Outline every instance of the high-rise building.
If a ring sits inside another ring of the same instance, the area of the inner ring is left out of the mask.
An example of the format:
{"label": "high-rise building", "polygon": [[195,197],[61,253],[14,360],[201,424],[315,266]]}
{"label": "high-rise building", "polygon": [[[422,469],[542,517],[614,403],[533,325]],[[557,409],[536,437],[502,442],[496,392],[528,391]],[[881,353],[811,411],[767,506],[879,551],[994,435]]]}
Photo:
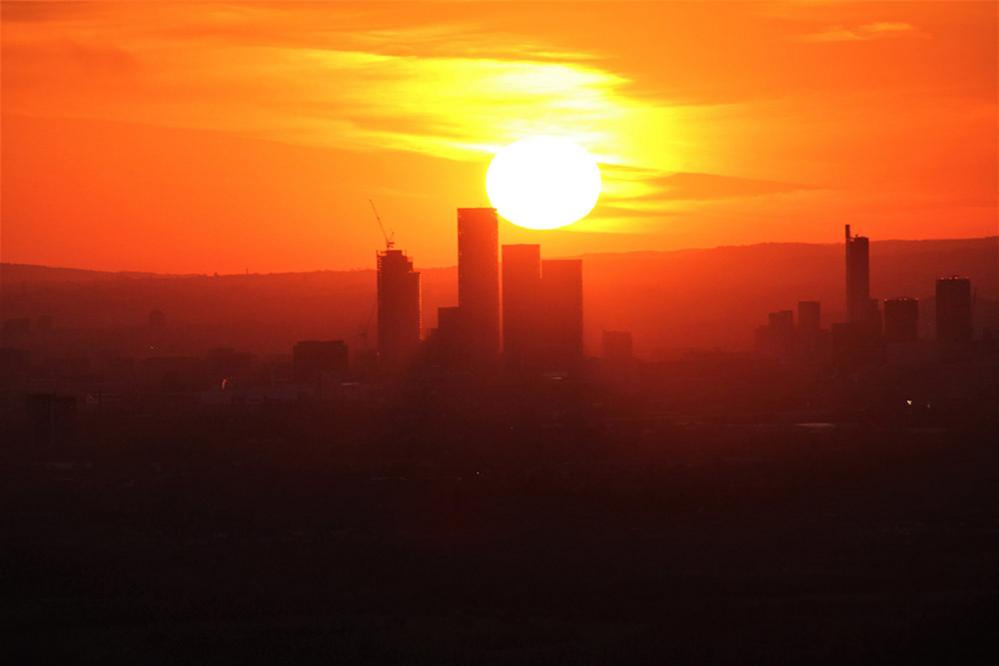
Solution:
{"label": "high-rise building", "polygon": [[821,326],[821,305],[819,301],[800,301],[798,304],[798,330],[806,336],[813,336],[818,334]]}
{"label": "high-rise building", "polygon": [[567,371],[577,368],[583,357],[583,309],[582,260],[574,259],[542,260],[541,305],[544,316],[541,328],[543,363],[548,369]]}
{"label": "high-rise building", "polygon": [[535,244],[503,245],[502,250],[502,311],[503,349],[505,360],[511,367],[523,369],[534,366],[538,359],[538,336],[541,319],[541,269],[540,246]]}
{"label": "high-rise building", "polygon": [[419,347],[421,327],[420,273],[413,270],[413,261],[400,250],[389,249],[379,253],[377,259],[377,274],[378,346],[380,362],[387,368],[399,369],[413,360]]}
{"label": "high-rise building", "polygon": [[957,344],[970,342],[973,334],[972,323],[972,303],[970,279],[956,276],[937,279],[936,284],[936,338],[938,342],[949,344]]}
{"label": "high-rise building", "polygon": [[885,299],[883,305],[883,333],[885,342],[894,343],[915,342],[918,337],[918,321],[919,303],[917,299],[905,297]]}
{"label": "high-rise building", "polygon": [[869,238],[861,236],[851,236],[850,225],[845,225],[846,275],[846,294],[847,316],[848,321],[857,323],[868,322],[871,316],[870,295],[869,260]]}
{"label": "high-rise building", "polygon": [[467,358],[475,366],[492,363],[499,351],[499,284],[498,221],[495,208],[459,208],[457,213],[458,223],[458,287],[462,337],[461,345],[467,350]]}

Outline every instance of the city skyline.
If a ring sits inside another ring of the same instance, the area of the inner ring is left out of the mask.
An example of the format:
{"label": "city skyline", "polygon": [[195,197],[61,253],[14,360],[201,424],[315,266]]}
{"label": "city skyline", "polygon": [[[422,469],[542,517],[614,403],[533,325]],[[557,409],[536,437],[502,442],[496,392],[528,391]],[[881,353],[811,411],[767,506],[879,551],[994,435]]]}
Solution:
{"label": "city skyline", "polygon": [[0,1],[0,505],[4,506],[0,642],[14,664],[515,664],[839,666],[999,664],[994,625],[999,603],[999,2],[784,0],[522,2],[450,0]]}

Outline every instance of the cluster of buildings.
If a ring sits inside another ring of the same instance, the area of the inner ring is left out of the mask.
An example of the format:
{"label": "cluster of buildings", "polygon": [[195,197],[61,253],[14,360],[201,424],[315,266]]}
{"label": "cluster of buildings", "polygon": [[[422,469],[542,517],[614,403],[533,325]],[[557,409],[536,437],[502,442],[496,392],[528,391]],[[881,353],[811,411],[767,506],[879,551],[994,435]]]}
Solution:
{"label": "cluster of buildings", "polygon": [[482,370],[503,366],[518,372],[574,372],[583,361],[583,312],[582,261],[578,259],[542,260],[540,244],[498,245],[498,218],[494,208],[462,208],[457,210],[458,256],[458,305],[438,308],[437,327],[431,330],[426,340],[421,340],[420,276],[405,252],[389,247],[377,257],[378,354],[382,369],[392,372],[406,369],[423,353],[430,363],[454,370]]}
{"label": "cluster of buildings", "polygon": [[815,361],[831,360],[844,364],[860,363],[892,356],[915,361],[917,356],[932,353],[938,357],[958,354],[973,341],[971,279],[957,276],[942,277],[936,280],[935,303],[935,346],[921,344],[919,333],[920,303],[917,298],[908,296],[882,299],[871,298],[869,238],[862,236],[852,236],[850,225],[845,225],[846,321],[833,324],[829,332],[821,328],[821,304],[817,301],[799,301],[796,326],[793,310],[783,310],[769,313],[767,324],[756,330],[756,351],[788,360]]}

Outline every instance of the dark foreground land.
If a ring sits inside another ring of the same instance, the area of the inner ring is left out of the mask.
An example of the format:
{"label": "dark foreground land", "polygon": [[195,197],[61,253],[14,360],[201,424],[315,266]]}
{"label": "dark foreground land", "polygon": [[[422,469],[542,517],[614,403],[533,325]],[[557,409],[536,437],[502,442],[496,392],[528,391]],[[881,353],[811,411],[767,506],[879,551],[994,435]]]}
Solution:
{"label": "dark foreground land", "polygon": [[964,423],[845,419],[833,425],[682,420],[587,399],[523,395],[511,404],[484,395],[445,400],[429,390],[408,395],[279,405],[205,407],[160,397],[102,413],[82,413],[71,446],[46,450],[15,411],[8,414],[0,491],[2,514],[0,633],[4,653],[61,659],[47,663],[202,663],[749,664],[878,663],[994,664],[999,657],[995,627],[999,541],[999,459],[994,421],[981,415]]}

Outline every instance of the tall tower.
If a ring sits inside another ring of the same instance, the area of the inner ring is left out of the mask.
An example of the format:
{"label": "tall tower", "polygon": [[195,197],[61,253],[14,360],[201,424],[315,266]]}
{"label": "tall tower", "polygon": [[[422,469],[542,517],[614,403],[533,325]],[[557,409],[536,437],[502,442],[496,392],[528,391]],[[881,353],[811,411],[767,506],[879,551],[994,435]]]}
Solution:
{"label": "tall tower", "polygon": [[537,362],[538,328],[542,319],[540,294],[541,272],[540,245],[534,244],[504,245],[502,249],[502,312],[503,348],[505,360],[511,367],[523,369]]}
{"label": "tall tower", "polygon": [[499,352],[499,272],[498,249],[498,222],[496,210],[492,208],[459,208],[457,212],[458,226],[458,292],[462,334],[462,345],[467,351],[467,357],[473,365],[490,364]]}
{"label": "tall tower", "polygon": [[574,259],[546,260],[542,262],[541,303],[544,321],[541,327],[545,365],[555,370],[573,370],[583,361],[583,309],[582,260]]}
{"label": "tall tower", "polygon": [[861,236],[851,237],[850,225],[845,225],[846,275],[846,294],[847,318],[849,322],[864,323],[870,320],[872,312],[870,296],[869,263],[869,238]]}
{"label": "tall tower", "polygon": [[938,342],[946,344],[957,344],[970,342],[973,334],[972,321],[972,304],[970,279],[956,276],[937,279],[936,284],[936,338]]}
{"label": "tall tower", "polygon": [[421,317],[420,273],[413,270],[412,260],[401,250],[387,249],[377,255],[377,273],[378,347],[380,360],[388,369],[399,369],[414,359],[420,343]]}

